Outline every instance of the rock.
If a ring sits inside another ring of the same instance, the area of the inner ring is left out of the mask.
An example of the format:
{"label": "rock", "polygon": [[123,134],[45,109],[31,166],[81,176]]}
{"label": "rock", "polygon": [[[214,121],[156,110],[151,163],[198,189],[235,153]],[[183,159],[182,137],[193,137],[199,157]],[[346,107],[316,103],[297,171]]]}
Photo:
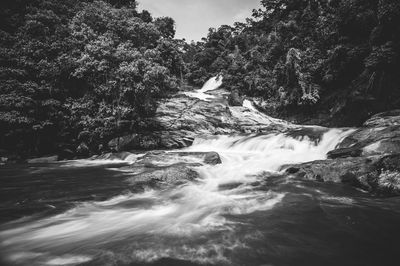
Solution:
{"label": "rock", "polygon": [[222,162],[220,157],[218,153],[214,152],[209,152],[205,155],[204,162],[204,163],[208,164],[213,165],[221,164]]}
{"label": "rock", "polygon": [[194,180],[198,178],[199,176],[197,172],[184,165],[174,165],[172,166],[162,167],[146,171],[128,179],[128,181],[131,185],[144,187],[148,186],[149,187],[165,188],[165,187],[181,185]]}
{"label": "rock", "polygon": [[127,135],[112,139],[113,140],[109,141],[108,145],[111,150],[119,152],[132,150],[138,147],[140,143],[138,134],[129,134],[131,135]]}
{"label": "rock", "polygon": [[88,157],[90,154],[90,150],[86,143],[82,142],[76,149],[76,154],[81,157]]}
{"label": "rock", "polygon": [[176,149],[189,146],[193,143],[195,135],[191,132],[186,131],[184,130],[180,130],[182,131],[177,131],[173,132],[163,131],[159,132],[160,140],[160,147],[167,149]]}
{"label": "rock", "polygon": [[359,128],[343,140],[338,147],[339,150],[330,152],[332,158],[336,153],[339,157],[350,156],[364,156],[400,153],[400,110],[396,110],[375,115],[364,123],[363,127]]}
{"label": "rock", "polygon": [[46,163],[50,163],[57,162],[59,158],[56,154],[55,156],[43,157],[39,158],[29,159],[28,158],[27,163],[32,164]]}
{"label": "rock", "polygon": [[324,182],[333,182],[342,183],[361,188],[379,195],[392,196],[400,194],[400,110],[393,111],[375,115],[365,122],[362,127],[354,131],[341,142],[336,149],[328,153],[329,160],[318,161],[297,165],[287,167],[286,173],[302,178]]}
{"label": "rock", "polygon": [[343,158],[326,160],[311,162],[303,164],[290,166],[286,166],[286,173],[300,178],[322,182],[331,182],[347,184],[355,187],[360,188],[379,195],[390,196],[400,195],[400,153],[386,156],[374,156],[350,158]]}
{"label": "rock", "polygon": [[328,158],[333,159],[339,158],[354,157],[359,157],[362,153],[362,149],[352,146],[353,147],[346,148],[342,148],[336,149],[332,151],[328,152]]}
{"label": "rock", "polygon": [[178,163],[184,163],[191,166],[200,166],[199,161],[201,161],[205,164],[215,165],[222,163],[219,154],[215,152],[171,152],[157,151],[147,152],[144,156],[138,158],[137,162],[146,165],[157,166],[161,166],[170,165]]}
{"label": "rock", "polygon": [[214,165],[221,164],[222,162],[220,157],[218,153],[214,152],[178,152],[177,154],[182,157],[185,156],[192,156],[201,159],[206,164]]}
{"label": "rock", "polygon": [[229,92],[221,88],[208,93],[215,97],[209,102],[189,97],[181,93],[176,94],[169,98],[160,100],[154,117],[150,118],[147,124],[154,125],[154,129],[148,134],[143,133],[140,135],[152,135],[158,137],[158,141],[153,142],[161,149],[174,149],[186,147],[191,145],[197,136],[206,135],[223,135],[243,133],[255,133],[276,130],[285,131],[288,127],[288,123],[277,123],[277,120],[267,118],[261,114],[254,115],[251,110],[242,106],[241,99],[234,105],[241,105],[229,107],[228,103],[229,99]]}
{"label": "rock", "polygon": [[366,127],[385,127],[396,126],[400,126],[400,110],[393,110],[386,112],[377,114],[373,116],[364,123],[365,128]]}
{"label": "rock", "polygon": [[298,165],[284,167],[287,174],[294,174],[299,177],[309,180],[316,180],[326,182],[342,182],[341,177],[349,173],[355,174],[357,176],[361,176],[370,172],[374,170],[373,163],[377,162],[377,158],[363,158],[350,158],[330,160],[323,160],[306,163]]}
{"label": "rock", "polygon": [[238,90],[234,90],[229,94],[228,99],[228,104],[231,106],[243,106],[243,104],[244,98],[240,96]]}

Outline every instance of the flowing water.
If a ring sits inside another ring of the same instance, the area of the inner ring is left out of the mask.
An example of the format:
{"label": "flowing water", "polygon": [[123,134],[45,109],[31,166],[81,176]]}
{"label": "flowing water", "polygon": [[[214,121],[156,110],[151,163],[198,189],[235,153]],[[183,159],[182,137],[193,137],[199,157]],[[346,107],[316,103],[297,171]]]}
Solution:
{"label": "flowing water", "polygon": [[205,101],[210,101],[216,97],[207,93],[207,92],[212,91],[217,89],[222,85],[223,81],[223,77],[221,76],[217,76],[212,78],[211,78],[206,82],[202,88],[193,92],[185,92],[185,96],[186,95],[190,97],[199,99]]}
{"label": "flowing water", "polygon": [[[398,198],[377,198],[358,190],[338,184],[320,183],[296,179],[283,173],[285,165],[323,159],[352,130],[344,129],[328,129],[317,127],[292,128],[285,133],[227,136],[212,136],[199,138],[185,151],[196,152],[215,151],[220,154],[223,163],[215,166],[203,164],[192,168],[199,173],[199,178],[174,187],[160,189],[150,188],[138,192],[126,181],[133,176],[138,155],[132,155],[123,160],[87,160],[63,162],[48,164],[5,166],[1,167],[0,242],[1,263],[7,265],[258,265],[396,265],[398,250],[396,243],[399,238],[400,207]],[[255,108],[254,115],[261,115]]]}

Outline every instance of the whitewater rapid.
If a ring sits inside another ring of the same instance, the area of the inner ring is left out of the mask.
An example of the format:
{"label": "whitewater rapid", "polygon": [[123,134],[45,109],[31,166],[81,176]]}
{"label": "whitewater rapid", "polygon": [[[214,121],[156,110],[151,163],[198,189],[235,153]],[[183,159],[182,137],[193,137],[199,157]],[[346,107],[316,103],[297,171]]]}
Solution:
{"label": "whitewater rapid", "polygon": [[[263,185],[263,181],[274,175],[282,175],[281,170],[284,165],[325,159],[328,151],[333,150],[338,143],[353,131],[346,129],[327,129],[319,127],[303,127],[292,125],[285,121],[272,118],[258,111],[250,100],[245,100],[243,107],[248,109],[246,114],[249,118],[268,124],[283,124],[290,130],[285,133],[271,133],[229,136],[209,136],[196,138],[191,147],[179,151],[188,152],[216,152],[220,155],[222,163],[218,165],[203,165],[191,168],[199,174],[199,178],[179,186],[162,190],[149,188],[139,193],[128,192],[108,200],[77,203],[75,207],[61,214],[38,220],[12,222],[0,228],[0,247],[7,262],[18,265],[78,265],[102,256],[109,246],[113,246],[113,252],[125,260],[140,263],[151,262],[165,257],[202,263],[230,263],[223,252],[247,245],[236,237],[236,231],[244,224],[235,217],[273,210],[285,197],[286,193],[273,190]],[[123,159],[118,159],[105,157],[100,160],[82,160],[66,162],[63,166],[73,168],[127,162],[133,166],[143,154],[133,154]],[[222,83],[222,77],[213,77],[199,91],[186,93],[190,96],[208,101],[214,97],[206,92],[217,89]],[[164,167],[170,163],[188,163],[177,157],[173,162],[154,161],[155,166]],[[132,167],[112,169],[121,172],[128,177],[134,175]],[[300,129],[306,129],[312,133],[309,137],[306,133],[292,134]],[[198,158],[192,158],[194,163],[199,163]],[[232,108],[231,112],[238,111]],[[124,252],[119,250],[120,245]]]}
{"label": "whitewater rapid", "polygon": [[[239,223],[228,218],[233,215],[241,215],[270,210],[282,201],[286,194],[259,187],[256,183],[273,174],[278,174],[281,167],[287,164],[304,162],[326,158],[326,153],[331,150],[348,134],[349,130],[331,129],[321,134],[321,138],[317,140],[304,136],[295,138],[283,133],[275,134],[236,136],[215,136],[196,139],[192,146],[183,151],[199,152],[218,151],[223,163],[215,166],[208,165],[192,168],[200,174],[200,179],[174,188],[163,190],[149,189],[142,193],[126,193],[106,201],[81,203],[64,213],[36,221],[18,224],[0,232],[0,248],[6,252],[8,262],[25,265],[28,260],[33,265],[67,265],[89,261],[97,254],[94,250],[101,250],[104,245],[128,240],[131,246],[130,257],[132,261],[151,262],[164,256],[200,262],[218,263],[224,260],[223,256],[216,251],[244,244],[234,238],[221,242],[217,239],[205,244],[188,244],[187,248],[171,248],[167,243],[154,245],[155,239],[195,239],[211,233],[226,232],[234,232]],[[208,257],[203,254],[213,250],[214,256]],[[133,165],[136,158],[131,158]]]}
{"label": "whitewater rapid", "polygon": [[215,90],[219,88],[223,83],[223,77],[221,76],[217,76],[211,78],[205,83],[201,89],[193,91],[194,92],[185,92],[184,94],[188,96],[189,97],[196,98],[200,100],[206,101],[210,101],[215,98],[215,96],[208,93],[207,92]]}

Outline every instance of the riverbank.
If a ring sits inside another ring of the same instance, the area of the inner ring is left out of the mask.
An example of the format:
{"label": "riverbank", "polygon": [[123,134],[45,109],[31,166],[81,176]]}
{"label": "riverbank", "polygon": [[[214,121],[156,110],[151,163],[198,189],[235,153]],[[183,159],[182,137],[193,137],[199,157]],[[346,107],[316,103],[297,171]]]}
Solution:
{"label": "riverbank", "polygon": [[[130,154],[145,154],[151,150],[158,150],[161,155],[167,151],[190,147],[196,138],[218,136],[225,136],[285,134],[296,139],[308,138],[318,143],[322,135],[330,129],[314,126],[301,126],[267,116],[258,110],[257,103],[250,98],[232,100],[232,94],[220,87],[222,83],[214,77],[198,92],[178,92],[174,97],[161,101],[154,117],[146,123],[157,125],[153,131],[121,136],[110,141],[101,156],[90,151],[85,143],[81,143],[75,152],[70,152],[67,156],[60,154],[37,158],[13,160],[2,159],[2,163],[28,163],[32,164],[45,163],[52,163],[62,160],[69,159],[90,158],[94,159],[110,157],[123,159]],[[324,155],[326,160],[313,161],[300,165],[285,166],[281,169],[294,176],[320,182],[333,182],[347,184],[382,196],[394,196],[400,194],[400,178],[399,174],[400,162],[400,110],[395,110],[374,115],[364,123],[362,127],[357,128],[335,147]]]}
{"label": "riverbank", "polygon": [[[273,132],[207,136],[197,137],[191,146],[183,149],[139,153],[119,152],[85,160],[0,166],[0,193],[3,199],[0,203],[0,263],[6,265],[36,266],[49,265],[180,265],[189,266],[212,265],[294,265],[299,266],[338,265],[390,265],[397,257],[397,251],[393,244],[399,236],[397,227],[400,220],[399,197],[387,197],[335,182],[321,182],[283,171],[286,165],[302,165],[311,161],[325,161],[327,153],[358,132],[353,129],[329,129],[309,126],[291,128],[284,132]],[[361,253],[365,256],[354,256]]]}

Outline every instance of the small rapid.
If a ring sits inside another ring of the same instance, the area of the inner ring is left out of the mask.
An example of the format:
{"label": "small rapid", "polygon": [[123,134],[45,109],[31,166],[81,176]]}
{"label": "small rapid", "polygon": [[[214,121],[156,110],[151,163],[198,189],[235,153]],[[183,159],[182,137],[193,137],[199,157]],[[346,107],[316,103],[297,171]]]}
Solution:
{"label": "small rapid", "polygon": [[185,92],[184,94],[190,97],[205,101],[210,101],[216,97],[212,95],[207,93],[207,92],[215,90],[219,88],[223,83],[223,77],[221,76],[217,76],[211,78],[204,84],[202,88],[193,92]]}

